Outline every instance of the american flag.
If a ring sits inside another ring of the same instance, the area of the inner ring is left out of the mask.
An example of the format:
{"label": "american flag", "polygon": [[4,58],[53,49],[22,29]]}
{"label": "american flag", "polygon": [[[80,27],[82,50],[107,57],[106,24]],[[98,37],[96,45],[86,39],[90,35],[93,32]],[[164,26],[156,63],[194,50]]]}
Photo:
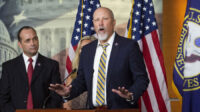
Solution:
{"label": "american flag", "polygon": [[167,86],[165,69],[164,66],[164,61],[162,53],[160,46],[159,39],[158,26],[157,28],[156,20],[154,14],[154,9],[153,5],[152,0],[133,0],[132,10],[127,29],[128,29],[126,35],[129,39],[130,38],[137,40],[139,44],[140,48],[141,52],[142,51],[146,67],[150,81],[149,85],[147,89],[141,98],[141,111],[144,112],[171,112],[170,102],[169,99]]}
{"label": "american flag", "polygon": [[69,76],[67,75],[72,72],[72,61],[75,55],[75,53],[79,39],[80,41],[82,37],[92,35],[95,33],[92,21],[93,19],[93,14],[96,9],[100,7],[100,3],[99,0],[80,0],[80,2],[78,8],[78,12],[77,12],[75,24],[74,29],[71,40],[71,43],[69,49],[68,55],[66,61],[66,72],[65,76]]}

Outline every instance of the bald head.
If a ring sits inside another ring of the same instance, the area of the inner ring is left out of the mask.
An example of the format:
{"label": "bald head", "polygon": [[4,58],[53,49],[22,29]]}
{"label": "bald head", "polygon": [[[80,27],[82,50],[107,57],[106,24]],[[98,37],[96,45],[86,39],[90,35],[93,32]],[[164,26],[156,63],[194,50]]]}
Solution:
{"label": "bald head", "polygon": [[106,7],[98,7],[100,8],[96,9],[93,15],[94,18],[95,14],[96,13],[103,10],[108,13],[113,20],[115,19],[114,16],[113,12],[111,12],[113,11]]}
{"label": "bald head", "polygon": [[104,7],[99,7],[101,8],[96,9],[93,15],[93,22],[95,31],[97,34],[98,41],[99,39],[102,44],[108,41],[114,32],[114,29],[116,22],[114,18],[113,12],[108,8]]}

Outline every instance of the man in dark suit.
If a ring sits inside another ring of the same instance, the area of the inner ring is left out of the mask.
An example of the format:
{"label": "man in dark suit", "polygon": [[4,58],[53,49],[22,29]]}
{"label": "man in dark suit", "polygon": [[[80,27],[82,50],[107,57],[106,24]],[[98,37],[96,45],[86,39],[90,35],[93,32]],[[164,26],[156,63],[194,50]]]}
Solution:
{"label": "man in dark suit", "polygon": [[136,41],[130,40],[120,36],[114,32],[114,27],[116,23],[112,12],[110,9],[103,7],[97,9],[94,13],[93,18],[94,27],[97,34],[97,40],[83,47],[81,54],[80,59],[77,78],[73,81],[71,85],[65,86],[58,84],[50,84],[50,90],[57,92],[60,96],[65,96],[67,100],[69,100],[77,96],[83,92],[88,90],[88,107],[92,109],[95,108],[121,109],[126,108],[138,108],[137,101],[146,89],[148,85],[149,81],[141,52],[140,53],[139,47]]}
{"label": "man in dark suit", "polygon": [[3,62],[2,71],[2,77],[0,81],[0,110],[3,112],[13,112],[17,109],[25,109],[44,108],[42,107],[49,108],[56,108],[61,107],[62,99],[63,98],[48,89],[50,83],[61,83],[59,68],[58,62],[55,61],[45,57],[38,53],[39,43],[38,37],[36,32],[35,29],[29,26],[24,26],[19,30],[18,35],[18,43],[19,47],[23,50],[23,53],[19,56],[14,59],[8,61],[4,63]]}

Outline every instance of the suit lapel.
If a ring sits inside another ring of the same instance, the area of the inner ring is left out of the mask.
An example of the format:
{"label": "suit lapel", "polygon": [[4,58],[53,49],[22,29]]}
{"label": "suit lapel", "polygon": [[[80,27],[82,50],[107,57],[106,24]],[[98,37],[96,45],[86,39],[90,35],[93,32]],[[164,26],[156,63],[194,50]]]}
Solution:
{"label": "suit lapel", "polygon": [[118,55],[120,46],[119,36],[116,34],[118,33],[116,33],[112,48],[111,52],[110,57],[108,68],[107,78],[107,82],[109,85],[108,81],[109,82],[112,71],[115,65],[115,63],[117,59],[119,54]]}
{"label": "suit lapel", "polygon": [[32,83],[36,80],[39,75],[39,73],[40,75],[44,64],[44,63],[42,59],[42,57],[39,53],[38,56],[38,58],[35,65],[34,71],[32,76],[32,80],[31,83]]}
{"label": "suit lapel", "polygon": [[17,62],[18,66],[17,64],[16,66],[20,73],[19,74],[20,78],[21,76],[22,78],[26,83],[27,85],[28,83],[28,78],[27,74],[24,60],[22,55],[21,54],[18,58]]}
{"label": "suit lapel", "polygon": [[91,47],[87,47],[91,49],[88,49],[88,59],[87,57],[88,61],[88,69],[89,79],[92,79],[90,81],[90,85],[92,85],[92,80],[94,71],[93,67],[94,63],[94,59],[96,51],[97,43],[99,41],[95,40],[91,45]]}
{"label": "suit lapel", "polygon": [[[94,58],[95,58],[95,53],[96,53],[97,43],[99,42],[96,40],[91,44],[91,47],[88,47],[92,49],[88,49],[89,50],[89,55],[88,56],[90,57],[88,58],[89,60],[88,61],[89,61],[89,64],[88,65],[89,65],[89,68],[92,68],[92,72],[93,72]],[[93,74],[93,73],[92,74]]]}
{"label": "suit lapel", "polygon": [[[87,50],[88,50],[87,54],[88,53],[87,57],[88,56],[87,60],[88,58],[88,65],[87,63],[88,69],[88,75],[87,75],[89,80],[86,80],[90,82],[89,83],[90,87],[88,88],[92,88],[93,74],[94,72],[93,67],[94,63],[94,59],[96,51],[96,49],[98,41],[96,39],[93,43],[92,41],[90,48],[89,46]],[[92,103],[92,94],[89,93],[92,93],[92,89],[89,89],[88,91],[89,95],[89,99]],[[89,104],[92,105],[92,104],[93,103]]]}

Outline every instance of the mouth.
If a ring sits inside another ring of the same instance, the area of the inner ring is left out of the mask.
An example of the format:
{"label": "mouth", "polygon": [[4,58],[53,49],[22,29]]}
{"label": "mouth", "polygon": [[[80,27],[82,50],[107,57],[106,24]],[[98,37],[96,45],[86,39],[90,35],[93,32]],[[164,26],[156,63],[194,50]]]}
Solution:
{"label": "mouth", "polygon": [[101,27],[97,30],[100,32],[104,32],[105,30],[105,28],[103,27]]}
{"label": "mouth", "polygon": [[31,48],[29,49],[31,50],[37,50],[37,47],[33,47]]}

